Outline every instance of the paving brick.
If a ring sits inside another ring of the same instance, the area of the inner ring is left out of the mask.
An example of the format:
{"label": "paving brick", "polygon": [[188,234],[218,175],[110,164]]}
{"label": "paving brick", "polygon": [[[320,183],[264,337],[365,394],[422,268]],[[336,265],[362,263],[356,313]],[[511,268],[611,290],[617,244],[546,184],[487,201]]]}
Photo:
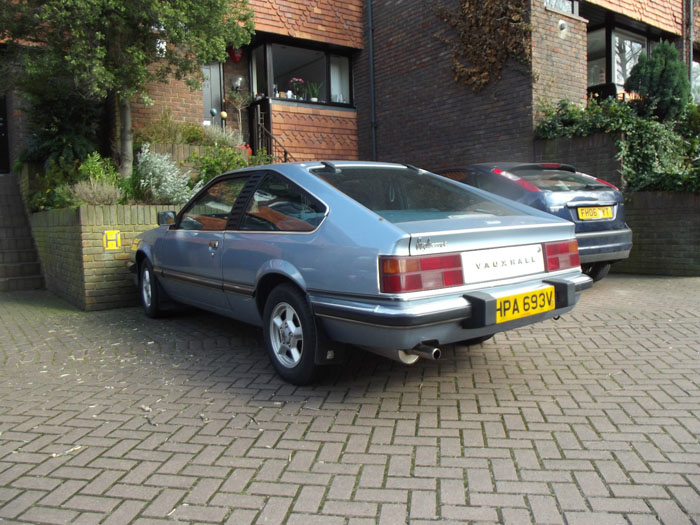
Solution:
{"label": "paving brick", "polygon": [[[556,323],[552,321],[500,334],[482,345],[445,349],[445,359],[406,367],[363,352],[351,356],[347,365],[311,387],[297,388],[278,380],[265,359],[258,330],[193,310],[159,320],[145,319],[137,307],[90,313],[74,311],[45,291],[0,294],[0,517],[7,521],[93,523],[167,523],[175,519],[205,523],[384,523],[477,522],[506,523],[685,523],[700,522],[700,416],[696,409],[700,391],[696,363],[700,337],[696,296],[700,294],[700,280],[609,276],[584,293],[576,309]],[[651,296],[661,317],[645,307]],[[152,408],[150,424],[142,406]]]}

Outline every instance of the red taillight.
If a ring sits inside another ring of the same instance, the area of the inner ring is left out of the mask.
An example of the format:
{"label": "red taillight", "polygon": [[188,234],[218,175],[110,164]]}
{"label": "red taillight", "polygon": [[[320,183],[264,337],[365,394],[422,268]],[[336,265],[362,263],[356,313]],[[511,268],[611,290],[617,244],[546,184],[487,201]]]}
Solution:
{"label": "red taillight", "polygon": [[558,169],[562,167],[563,166],[559,163],[541,163],[543,164],[539,164],[540,168],[547,169]]}
{"label": "red taillight", "polygon": [[389,256],[379,258],[381,291],[385,293],[396,293],[438,289],[447,287],[458,286],[464,284],[461,256],[457,254],[449,254],[445,255],[404,257]]}
{"label": "red taillight", "polygon": [[578,248],[578,244],[576,240],[568,240],[568,241],[548,243],[544,244],[546,264],[546,268],[548,272],[578,267],[580,266],[580,258]]}
{"label": "red taillight", "polygon": [[612,184],[602,179],[598,178],[596,178],[597,181],[611,187],[612,188],[619,191],[619,188]]}

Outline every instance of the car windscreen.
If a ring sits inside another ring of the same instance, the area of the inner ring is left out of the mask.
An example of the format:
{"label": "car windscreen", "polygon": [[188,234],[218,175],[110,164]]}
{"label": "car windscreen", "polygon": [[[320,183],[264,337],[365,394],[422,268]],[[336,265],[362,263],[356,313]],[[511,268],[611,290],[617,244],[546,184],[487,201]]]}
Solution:
{"label": "car windscreen", "polygon": [[392,223],[440,219],[462,218],[477,215],[493,215],[497,216],[518,215],[516,211],[500,203],[480,195],[465,186],[453,183],[441,177],[406,167],[384,167],[355,166],[351,167],[339,167],[334,170],[324,169],[312,170],[313,173],[348,196]]}
{"label": "car windscreen", "polygon": [[528,181],[542,191],[550,191],[554,192],[569,191],[596,190],[602,190],[611,189],[610,187],[596,180],[594,177],[587,175],[564,170],[544,169],[520,169],[518,170],[509,170],[514,174]]}

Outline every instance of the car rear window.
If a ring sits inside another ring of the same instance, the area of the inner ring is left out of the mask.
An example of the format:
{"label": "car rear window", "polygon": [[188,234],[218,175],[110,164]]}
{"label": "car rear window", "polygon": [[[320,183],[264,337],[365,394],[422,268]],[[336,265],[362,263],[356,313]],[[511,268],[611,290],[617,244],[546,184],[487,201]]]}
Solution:
{"label": "car rear window", "polygon": [[406,167],[340,167],[334,170],[326,168],[313,170],[313,173],[359,203],[391,222],[396,223],[426,220],[460,218],[472,215],[517,215],[515,211],[507,206],[484,197],[465,186],[452,183],[444,178],[429,173]]}
{"label": "car rear window", "polygon": [[594,177],[587,175],[564,170],[549,169],[545,170],[539,169],[521,169],[510,171],[515,175],[521,177],[536,186],[539,190],[556,192],[563,191],[572,191],[606,189],[610,189],[610,187],[597,181]]}

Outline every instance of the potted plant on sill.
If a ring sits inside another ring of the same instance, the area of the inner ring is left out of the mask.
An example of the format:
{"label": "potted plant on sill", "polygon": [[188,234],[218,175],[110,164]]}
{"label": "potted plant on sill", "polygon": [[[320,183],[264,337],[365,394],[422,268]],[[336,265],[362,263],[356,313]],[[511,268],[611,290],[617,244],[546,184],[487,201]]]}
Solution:
{"label": "potted plant on sill", "polygon": [[306,87],[306,93],[309,98],[311,102],[318,102],[318,98],[320,89],[320,84],[313,82],[309,82]]}
{"label": "potted plant on sill", "polygon": [[289,82],[289,87],[295,98],[300,98],[305,89],[305,84],[303,79],[298,77],[292,77]]}

